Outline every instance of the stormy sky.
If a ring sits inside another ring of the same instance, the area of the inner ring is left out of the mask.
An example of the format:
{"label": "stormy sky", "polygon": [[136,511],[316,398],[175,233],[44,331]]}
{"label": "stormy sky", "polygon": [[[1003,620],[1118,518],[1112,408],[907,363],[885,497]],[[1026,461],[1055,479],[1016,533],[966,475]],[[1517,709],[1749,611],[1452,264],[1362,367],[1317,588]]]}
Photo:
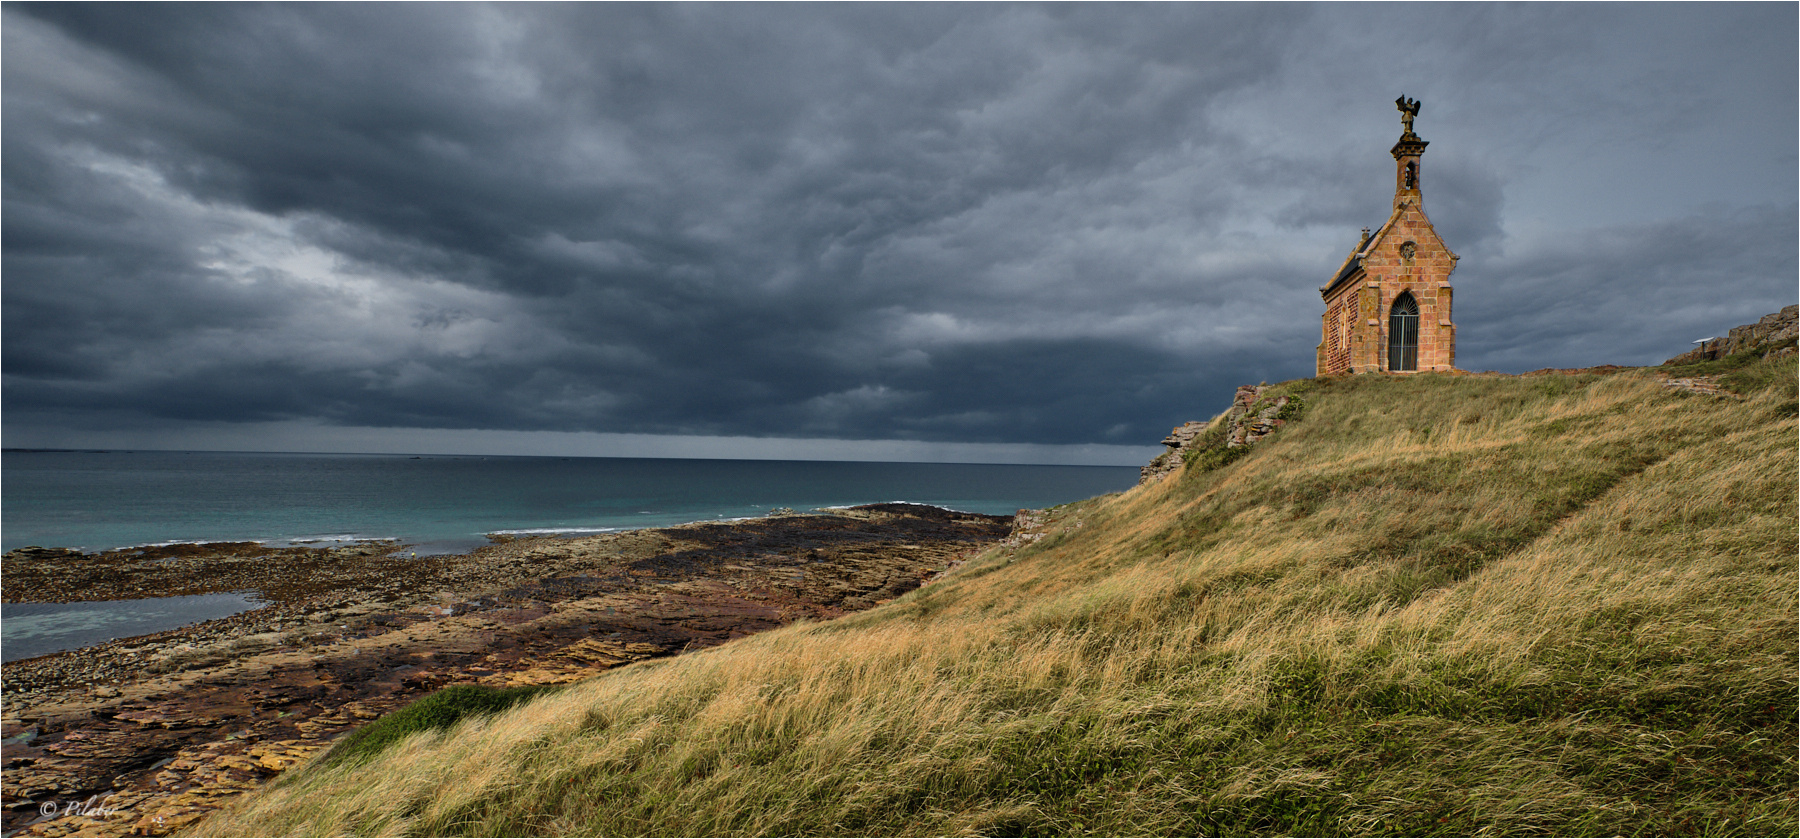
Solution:
{"label": "stormy sky", "polygon": [[1236,385],[1312,375],[1324,284],[1365,228],[1388,216],[1399,94],[1420,99],[1425,209],[1461,262],[1454,276],[1459,368],[1502,371],[1657,362],[1796,300],[1796,8],[1794,4],[1259,5],[19,4],[3,6],[3,403],[5,445],[1142,463],[1171,426],[1222,411]]}

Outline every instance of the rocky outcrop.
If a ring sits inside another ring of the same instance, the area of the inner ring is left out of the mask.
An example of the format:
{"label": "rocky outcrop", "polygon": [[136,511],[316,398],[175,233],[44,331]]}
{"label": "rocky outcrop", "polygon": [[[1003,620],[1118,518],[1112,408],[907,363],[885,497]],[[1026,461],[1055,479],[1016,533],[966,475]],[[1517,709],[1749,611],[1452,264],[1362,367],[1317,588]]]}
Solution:
{"label": "rocky outcrop", "polygon": [[1285,395],[1263,399],[1267,386],[1240,386],[1237,391],[1232,408],[1226,419],[1227,434],[1226,447],[1250,445],[1271,433],[1286,422],[1281,416],[1293,398]]}
{"label": "rocky outcrop", "polygon": [[1184,463],[1183,456],[1184,452],[1193,450],[1193,442],[1204,433],[1210,424],[1203,422],[1193,421],[1174,428],[1171,433],[1161,441],[1168,449],[1140,470],[1140,484],[1149,483],[1177,470]]}
{"label": "rocky outcrop", "polygon": [[55,560],[80,559],[83,553],[71,549],[61,548],[48,548],[37,546],[24,546],[5,553],[4,559],[7,563]]}
{"label": "rocky outcrop", "polygon": [[1175,428],[1162,442],[1169,449],[1141,469],[1140,484],[1153,482],[1179,469],[1198,451],[1211,448],[1235,448],[1253,444],[1284,424],[1291,410],[1297,408],[1296,398],[1286,394],[1265,398],[1270,386],[1259,385],[1238,387],[1231,410],[1225,415],[1218,434],[1208,434],[1211,423],[1189,422]]}
{"label": "rocky outcrop", "polygon": [[1695,349],[1665,361],[1665,365],[1687,364],[1723,358],[1745,351],[1762,350],[1765,356],[1777,354],[1792,354],[1800,318],[1800,305],[1790,305],[1777,312],[1766,316],[1757,322],[1732,328],[1726,336],[1710,339]]}

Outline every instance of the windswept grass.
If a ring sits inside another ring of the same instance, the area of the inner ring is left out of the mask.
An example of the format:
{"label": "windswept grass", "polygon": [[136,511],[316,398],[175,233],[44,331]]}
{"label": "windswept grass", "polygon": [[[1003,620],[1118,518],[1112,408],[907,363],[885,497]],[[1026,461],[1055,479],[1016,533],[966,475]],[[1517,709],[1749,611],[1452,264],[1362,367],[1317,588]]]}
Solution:
{"label": "windswept grass", "polygon": [[1796,831],[1796,439],[1794,366],[1791,359],[1739,367],[1760,389],[1741,400],[1675,394],[1640,371],[1601,377],[1368,376],[1304,383],[1305,415],[1236,460],[1185,470],[1151,487],[1054,510],[1059,533],[1012,552],[994,549],[948,579],[862,615],[774,631],[703,652],[625,667],[509,710],[407,737],[357,765],[314,762],[200,826],[207,834],[1133,834],[1706,834],[1793,835]]}

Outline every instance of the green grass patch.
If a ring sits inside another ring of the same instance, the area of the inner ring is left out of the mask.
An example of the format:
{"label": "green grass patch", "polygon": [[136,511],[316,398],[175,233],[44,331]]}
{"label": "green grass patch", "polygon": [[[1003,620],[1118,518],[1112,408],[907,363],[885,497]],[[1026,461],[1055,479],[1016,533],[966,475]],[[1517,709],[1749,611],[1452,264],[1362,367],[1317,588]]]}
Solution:
{"label": "green grass patch", "polygon": [[335,744],[322,760],[326,766],[370,759],[394,744],[415,733],[447,729],[466,718],[497,713],[509,709],[556,688],[552,686],[530,686],[499,688],[477,685],[454,685],[432,693],[353,732]]}
{"label": "green grass patch", "polygon": [[1756,359],[1733,369],[1721,376],[1719,382],[1722,387],[1741,394],[1753,394],[1772,389],[1781,389],[1791,396],[1797,392],[1796,371],[1797,367],[1795,355],[1780,358]]}

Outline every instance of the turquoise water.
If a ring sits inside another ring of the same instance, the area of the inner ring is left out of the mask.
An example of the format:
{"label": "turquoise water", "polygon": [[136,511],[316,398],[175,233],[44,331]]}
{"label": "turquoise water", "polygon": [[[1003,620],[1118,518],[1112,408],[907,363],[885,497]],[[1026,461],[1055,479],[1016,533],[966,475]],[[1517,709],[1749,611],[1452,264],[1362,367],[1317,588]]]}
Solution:
{"label": "turquoise water", "polygon": [[30,545],[97,550],[168,542],[256,540],[279,544],[393,538],[450,553],[484,543],[487,532],[595,532],[761,515],[781,506],[803,511],[820,507],[896,501],[924,503],[973,512],[1008,514],[1128,489],[1139,477],[1136,467],[762,461],[600,458],[133,452],[60,452],[8,451],[0,456],[0,551]]}

